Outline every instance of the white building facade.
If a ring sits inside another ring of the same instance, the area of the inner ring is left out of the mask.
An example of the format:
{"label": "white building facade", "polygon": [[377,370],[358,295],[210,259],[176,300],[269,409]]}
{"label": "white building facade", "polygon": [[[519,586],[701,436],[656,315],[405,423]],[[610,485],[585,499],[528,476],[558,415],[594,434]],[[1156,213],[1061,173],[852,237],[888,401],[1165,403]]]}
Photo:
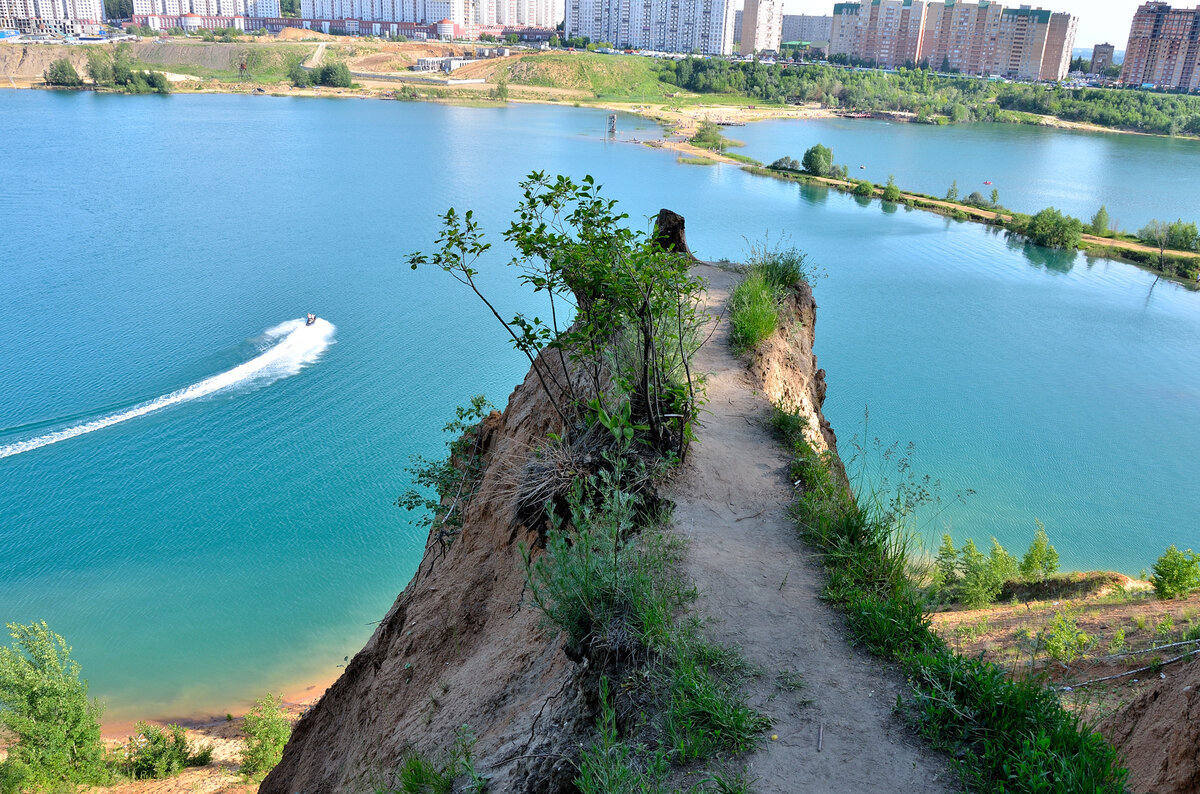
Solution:
{"label": "white building facade", "polygon": [[565,19],[565,33],[567,37],[586,37],[594,42],[609,42],[618,47],[670,52],[728,55],[732,52],[734,20],[733,0],[567,0]]}
{"label": "white building facade", "polygon": [[97,32],[104,22],[103,0],[0,0],[0,28],[15,29],[23,33],[52,33],[72,36]]}

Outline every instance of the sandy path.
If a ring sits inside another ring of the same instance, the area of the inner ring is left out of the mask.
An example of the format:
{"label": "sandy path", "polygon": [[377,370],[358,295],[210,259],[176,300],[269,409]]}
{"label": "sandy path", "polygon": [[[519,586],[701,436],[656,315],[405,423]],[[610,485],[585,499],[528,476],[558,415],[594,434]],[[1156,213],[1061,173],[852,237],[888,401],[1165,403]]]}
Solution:
{"label": "sandy path", "polygon": [[[756,392],[743,365],[728,350],[728,323],[724,323],[697,355],[697,370],[709,373],[707,415],[688,462],[672,490],[677,528],[689,541],[686,569],[701,591],[696,613],[712,617],[709,630],[714,639],[740,647],[749,661],[764,672],[750,683],[753,705],[771,717],[777,739],[746,759],[759,792],[926,792],[948,790],[954,779],[944,759],[928,750],[891,711],[903,681],[883,664],[848,645],[842,616],[818,599],[823,577],[813,553],[802,545],[785,512],[791,496],[784,453],[765,425],[768,405]],[[700,273],[710,280],[710,311],[720,311],[738,277],[716,268],[702,267]],[[798,691],[780,685],[779,674],[797,673],[804,683]]]}

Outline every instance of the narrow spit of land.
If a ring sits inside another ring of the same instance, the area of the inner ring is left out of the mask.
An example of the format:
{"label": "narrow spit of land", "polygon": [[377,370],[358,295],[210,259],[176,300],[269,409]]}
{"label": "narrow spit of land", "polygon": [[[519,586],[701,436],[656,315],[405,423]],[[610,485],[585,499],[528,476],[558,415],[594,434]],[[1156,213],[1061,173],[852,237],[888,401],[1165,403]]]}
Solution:
{"label": "narrow spit of land", "polygon": [[[707,413],[686,467],[671,488],[677,531],[689,541],[684,572],[696,582],[700,593],[695,612],[710,618],[707,630],[718,642],[738,647],[757,673],[748,684],[752,705],[772,718],[771,740],[746,760],[758,792],[843,792],[856,791],[931,792],[952,790],[954,777],[944,758],[926,748],[892,711],[904,681],[881,663],[849,645],[842,616],[820,599],[823,575],[814,553],[804,546],[786,512],[792,496],[786,455],[767,427],[769,406],[728,346],[728,326],[723,321],[697,355],[696,368],[707,375]],[[709,312],[718,315],[741,276],[704,265],[698,271],[709,280]]]}

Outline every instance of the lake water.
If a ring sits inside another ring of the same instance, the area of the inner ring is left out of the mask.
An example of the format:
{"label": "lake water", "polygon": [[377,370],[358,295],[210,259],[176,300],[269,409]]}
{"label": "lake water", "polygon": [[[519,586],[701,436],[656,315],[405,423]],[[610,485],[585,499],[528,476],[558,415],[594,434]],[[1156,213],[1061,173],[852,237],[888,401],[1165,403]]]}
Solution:
{"label": "lake water", "polygon": [[891,174],[901,188],[941,197],[956,180],[961,198],[977,190],[986,198],[997,189],[1004,207],[1031,214],[1051,205],[1088,223],[1100,205],[1106,205],[1114,228],[1135,232],[1151,219],[1200,221],[1200,141],[1113,133],[1093,133],[996,123],[936,126],[868,120],[823,119],[800,121],[766,121],[726,131],[730,137],[746,142],[746,148],[735,150],[768,163],[786,155],[800,160],[807,149],[819,142],[833,149],[836,163],[849,165],[851,176],[884,185]]}
{"label": "lake water", "polygon": [[[501,406],[526,369],[483,309],[441,273],[408,270],[403,255],[432,246],[440,211],[472,207],[497,237],[519,195],[517,180],[533,169],[597,177],[639,224],[667,206],[687,216],[689,241],[703,258],[741,258],[748,239],[786,234],[820,263],[818,351],[830,385],[826,410],[849,453],[854,435],[866,436],[916,445],[915,469],[942,481],[943,496],[973,488],[975,495],[930,519],[926,528],[1024,548],[1041,519],[1069,568],[1109,567],[1136,573],[1171,543],[1197,546],[1200,379],[1200,295],[1126,265],[1046,252],[973,225],[746,174],[736,168],[679,166],[672,154],[605,139],[602,111],[536,106],[477,108],[348,100],[219,96],[151,97],[0,91],[3,247],[0,251],[0,471],[0,619],[19,623],[43,618],[68,639],[111,720],[234,710],[269,689],[335,677],[415,570],[425,535],[392,501],[405,488],[410,454],[438,455],[451,408],[482,392]],[[500,245],[482,277],[506,312],[538,308],[507,280]],[[1186,208],[1166,195],[1159,216],[1179,216]],[[623,116],[627,136],[658,134]],[[1185,167],[1178,159],[1159,163],[1154,179]],[[307,310],[323,319],[310,329],[294,321]]]}

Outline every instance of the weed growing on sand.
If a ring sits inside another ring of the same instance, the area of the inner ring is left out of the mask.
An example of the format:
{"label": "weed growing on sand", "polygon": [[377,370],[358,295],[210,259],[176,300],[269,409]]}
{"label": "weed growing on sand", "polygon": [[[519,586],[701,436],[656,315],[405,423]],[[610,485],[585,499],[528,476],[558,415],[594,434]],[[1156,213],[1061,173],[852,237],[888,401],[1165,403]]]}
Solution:
{"label": "weed growing on sand", "polygon": [[241,760],[241,772],[253,779],[261,779],[279,763],[285,745],[291,733],[291,726],[282,709],[282,696],[269,693],[256,702],[254,708],[246,715],[244,723],[245,745]]}
{"label": "weed growing on sand", "polygon": [[213,750],[210,745],[194,750],[187,739],[183,727],[174,724],[163,728],[139,721],[135,726],[135,735],[129,738],[124,751],[124,772],[134,779],[157,779],[169,777],[188,767],[206,766],[211,763]]}
{"label": "weed growing on sand", "polygon": [[791,453],[798,489],[793,511],[800,533],[822,553],[827,573],[826,597],[845,608],[853,640],[877,655],[896,661],[910,678],[912,697],[897,704],[922,734],[957,758],[963,781],[970,789],[1022,792],[1069,791],[1122,792],[1126,775],[1113,748],[1095,731],[1062,706],[1055,694],[1032,681],[1014,681],[1005,671],[986,661],[958,657],[931,630],[921,591],[906,575],[910,513],[889,508],[905,503],[873,491],[869,482],[857,482],[858,499],[836,472],[833,455],[816,453],[806,439],[802,417],[777,408],[772,423]]}
{"label": "weed growing on sand", "polygon": [[1043,635],[1042,644],[1052,659],[1067,665],[1079,658],[1094,642],[1093,638],[1078,628],[1079,609],[1073,610],[1068,607],[1056,612],[1053,620]]}

